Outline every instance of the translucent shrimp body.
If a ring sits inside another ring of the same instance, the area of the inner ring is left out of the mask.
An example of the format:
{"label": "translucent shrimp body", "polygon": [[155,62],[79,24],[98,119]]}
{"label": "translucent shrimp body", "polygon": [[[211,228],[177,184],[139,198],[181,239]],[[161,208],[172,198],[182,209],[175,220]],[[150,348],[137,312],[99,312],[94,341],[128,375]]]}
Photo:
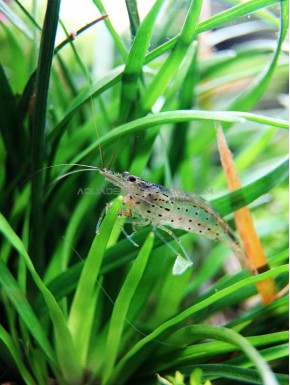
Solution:
{"label": "translucent shrimp body", "polygon": [[215,208],[206,200],[195,194],[185,192],[181,190],[171,189],[155,184],[125,172],[121,174],[104,169],[98,171],[108,180],[125,191],[127,195],[123,197],[124,208],[122,210],[121,214],[127,216],[137,216],[142,217],[142,221],[134,223],[137,225],[151,224],[171,234],[164,226],[168,226],[175,229],[181,229],[186,231],[203,235],[210,239],[217,239],[226,244],[232,250],[242,263],[243,265],[247,264],[247,260],[233,232]]}

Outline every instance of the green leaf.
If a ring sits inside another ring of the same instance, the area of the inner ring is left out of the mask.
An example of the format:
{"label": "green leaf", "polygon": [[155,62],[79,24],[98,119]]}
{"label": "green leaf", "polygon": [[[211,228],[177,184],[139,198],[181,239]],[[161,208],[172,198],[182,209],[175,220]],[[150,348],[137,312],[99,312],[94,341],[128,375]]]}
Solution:
{"label": "green leaf", "polygon": [[42,172],[38,171],[43,169],[45,148],[45,131],[48,93],[51,68],[54,51],[54,47],[58,18],[60,4],[60,0],[56,0],[47,3],[47,6],[42,33],[37,70],[36,71],[35,99],[32,120],[32,171],[34,175],[32,179],[31,202],[32,208],[31,244],[31,251],[32,259],[41,272],[43,268],[43,256],[44,252],[43,247],[44,238],[43,227],[43,209]]}
{"label": "green leaf", "polygon": [[[78,357],[73,343],[72,338],[63,315],[54,297],[44,284],[37,273],[23,244],[2,214],[0,214],[0,230],[7,239],[19,253],[23,257],[27,267],[31,274],[34,281],[44,298],[50,314],[51,321],[53,322],[56,339],[56,350],[60,366],[64,376],[72,384],[76,384],[79,382],[82,375],[80,364],[77,358]],[[29,329],[32,328],[31,332],[34,336],[34,328],[36,328],[38,335],[44,333],[37,328],[37,322],[30,323],[31,319],[26,317],[33,317],[30,310],[26,310],[29,312],[24,314],[24,321]],[[55,362],[55,358],[49,347],[42,338],[42,344],[45,343],[44,352],[48,354],[53,362]],[[4,272],[4,268],[1,269],[2,279],[10,279],[9,286],[13,284],[12,279],[11,281],[12,276],[8,274],[8,270]],[[21,304],[19,304],[19,311],[21,311]],[[16,305],[16,298],[14,298],[15,303]],[[29,304],[28,309],[31,308]]]}
{"label": "green leaf", "polygon": [[[111,22],[109,17],[105,19],[105,23],[117,47],[119,52],[123,58],[124,59],[128,58],[127,57],[127,52],[121,39],[119,35],[113,26]],[[101,0],[93,0],[94,3],[99,10],[102,15],[106,15],[107,13],[103,5]]]}
{"label": "green leaf", "polygon": [[137,4],[136,0],[126,0],[126,2],[127,10],[130,22],[130,28],[133,39],[135,37],[140,25],[140,21]]}
{"label": "green leaf", "polygon": [[[286,35],[289,22],[289,3],[286,1],[281,1],[280,4],[281,14],[281,18],[280,31],[278,43],[275,51],[270,63],[266,66],[265,70],[260,73],[254,80],[248,88],[229,105],[228,110],[234,110],[238,109],[241,111],[248,111],[254,106],[264,93],[268,86],[273,75],[274,71],[277,66],[278,60],[280,54],[283,41]],[[227,124],[224,128],[228,127]]]}
{"label": "green leaf", "polygon": [[273,187],[277,185],[283,181],[288,177],[289,173],[289,160],[288,158],[280,164],[270,172],[253,182],[242,188],[238,189],[219,198],[210,201],[220,212],[223,216],[228,214],[252,202],[259,197],[264,194],[270,191]]}
{"label": "green leaf", "polygon": [[[208,364],[204,365],[193,365],[190,369],[196,367],[202,370],[204,375],[211,378],[223,378],[239,382],[243,382],[251,384],[256,384],[263,385],[266,383],[261,380],[259,372],[255,370],[251,369],[246,369],[237,367],[237,366],[225,364]],[[276,375],[279,385],[287,385],[290,378],[286,375],[280,374]]]}
{"label": "green leaf", "polygon": [[249,358],[259,371],[260,376],[262,380],[264,385],[279,385],[273,373],[267,363],[263,359],[255,348],[243,336],[232,330],[224,327],[220,327],[212,325],[192,325],[182,329],[182,332],[186,333],[189,340],[195,339],[195,341],[206,339],[211,339],[226,342],[233,345],[240,350]]}
{"label": "green leaf", "polygon": [[30,374],[27,369],[23,361],[23,358],[17,346],[7,331],[0,324],[0,339],[6,346],[14,360],[22,377],[27,385],[37,385],[35,381]]}
{"label": "green leaf", "polygon": [[[37,342],[42,349],[53,365],[57,365],[56,364],[55,354],[46,336],[44,331],[41,326],[30,305],[20,287],[1,259],[0,260],[0,266],[1,264],[0,275],[1,283],[5,292],[15,307],[16,310],[19,314],[21,319],[26,325]],[[2,222],[1,224],[1,232],[2,230]]]}
{"label": "green leaf", "polygon": [[117,140],[121,136],[132,135],[139,132],[157,125],[198,120],[205,121],[219,121],[235,123],[236,122],[244,123],[246,120],[253,121],[259,124],[266,124],[283,128],[288,127],[288,123],[279,119],[267,118],[253,114],[247,113],[216,111],[190,110],[177,110],[173,111],[169,111],[152,114],[117,127],[93,143],[72,160],[71,163],[78,163],[80,161],[94,150],[99,148],[99,145],[109,144],[110,143]]}
{"label": "green leaf", "polygon": [[109,384],[110,380],[109,379],[115,364],[119,350],[121,340],[122,332],[124,328],[129,307],[134,295],[136,289],[141,279],[154,243],[154,238],[153,233],[150,233],[142,247],[127,276],[114,305],[112,316],[110,321],[110,325],[108,334],[108,338],[106,346],[104,369],[103,374],[104,384]]}
{"label": "green leaf", "polygon": [[25,34],[25,36],[32,40],[33,36],[31,32],[27,27],[25,23],[19,18],[17,14],[13,12],[11,8],[3,1],[1,1],[0,4],[0,12],[4,14],[19,30]]}
{"label": "green leaf", "polygon": [[[209,30],[214,29],[223,24],[231,21],[243,16],[248,15],[262,8],[264,8],[270,5],[278,2],[280,0],[251,0],[246,2],[241,3],[207,19],[199,23],[196,28],[196,34],[198,34]],[[180,34],[179,34],[159,47],[149,53],[146,57],[145,64],[153,60],[157,57],[170,50],[175,46],[179,38]]]}
{"label": "green leaf", "polygon": [[86,312],[91,303],[97,279],[102,262],[105,250],[110,237],[111,232],[122,202],[122,198],[117,198],[107,214],[99,230],[99,234],[96,235],[91,247],[87,258],[84,264],[78,284],[72,303],[69,316],[68,324],[72,334],[78,354],[84,364],[87,353],[84,349],[88,347],[82,345],[83,338],[86,338],[86,334],[92,332],[85,326],[92,321],[87,317],[85,317]]}
{"label": "green leaf", "polygon": [[[27,143],[24,131],[23,124],[17,104],[17,99],[14,95],[3,67],[0,62],[0,97],[1,101],[0,106],[0,126],[2,138],[7,152],[7,157],[9,172],[6,178],[12,180],[17,176],[19,176],[21,168],[25,162],[24,159],[26,157]],[[17,147],[16,140],[18,140],[22,143],[22,147]],[[2,206],[5,202],[3,193],[2,200]],[[16,146],[19,151],[15,151]]]}
{"label": "green leaf", "polygon": [[69,122],[75,113],[87,102],[91,102],[92,98],[100,95],[107,90],[117,83],[121,80],[121,75],[124,67],[118,67],[105,76],[94,84],[78,94],[74,101],[70,104],[69,108],[66,114],[48,137],[48,141],[53,141],[54,145],[58,143],[65,131]]}
{"label": "green leaf", "polygon": [[162,95],[170,81],[175,74],[184,58],[189,47],[194,38],[196,31],[196,27],[203,1],[201,0],[192,0],[183,26],[173,51],[165,61],[152,81],[140,99],[140,109],[139,116],[151,110],[155,102],[160,95]]}
{"label": "green leaf", "polygon": [[157,0],[143,21],[138,31],[128,56],[122,78],[122,83],[120,107],[119,118],[120,124],[126,121],[130,113],[133,104],[136,100],[137,94],[137,85],[144,61],[145,55],[147,51],[151,38],[155,21],[162,5],[164,4],[164,0]]}
{"label": "green leaf", "polygon": [[[174,332],[166,341],[168,344],[155,353],[154,353],[152,361],[148,364],[147,373],[154,373],[159,370],[166,371],[170,370],[171,367],[181,366],[185,368],[192,364],[194,362],[201,362],[205,356],[206,357],[212,360],[222,355],[231,353],[236,351],[236,346],[228,342],[216,341],[212,342],[196,343],[196,336],[191,336],[187,333],[188,327],[183,327]],[[288,341],[289,337],[289,332],[285,331],[283,332],[271,333],[264,335],[260,335],[245,338],[254,348],[259,348],[275,344],[284,343]],[[243,355],[226,361],[228,364],[235,364],[237,368],[239,363],[245,359],[252,365],[252,361]],[[170,349],[169,346],[175,346],[174,350]]]}
{"label": "green leaf", "polygon": [[135,344],[133,348],[122,358],[115,368],[114,375],[111,380],[111,384],[116,378],[121,379],[120,385],[122,385],[134,370],[139,367],[155,345],[150,342],[162,338],[178,328],[181,323],[200,310],[206,308],[218,300],[222,298],[226,300],[227,296],[239,290],[255,283],[289,270],[289,265],[285,265],[273,269],[265,273],[252,277],[244,279],[214,294],[202,301],[190,307],[171,319],[165,322],[158,327],[151,333]]}

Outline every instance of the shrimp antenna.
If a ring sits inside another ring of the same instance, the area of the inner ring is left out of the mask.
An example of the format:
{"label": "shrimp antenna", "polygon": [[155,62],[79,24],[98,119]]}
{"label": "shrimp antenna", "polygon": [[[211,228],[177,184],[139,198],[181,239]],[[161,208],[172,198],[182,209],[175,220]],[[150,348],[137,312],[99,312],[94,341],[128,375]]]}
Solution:
{"label": "shrimp antenna", "polygon": [[87,70],[86,71],[87,77],[89,84],[90,95],[91,103],[91,107],[93,116],[94,124],[97,136],[97,138],[99,149],[102,165],[103,168],[105,168],[105,165],[103,151],[102,146],[100,140],[99,134],[96,123],[96,118],[93,103],[92,92],[91,85],[91,81],[88,75]]}
{"label": "shrimp antenna", "polygon": [[89,87],[90,96],[91,106],[94,124],[95,129],[97,136],[97,138],[99,149],[102,165],[103,168],[105,168],[105,164],[102,146],[100,140],[100,138],[96,122],[96,117],[93,103],[92,90],[92,86],[91,88],[92,82],[92,80],[88,72],[88,70],[86,66],[84,66],[85,74],[86,75]]}
{"label": "shrimp antenna", "polygon": [[108,166],[109,171],[111,168],[111,166],[115,157],[117,150],[120,140],[120,136],[121,137],[120,135],[116,144],[111,158]]}
{"label": "shrimp antenna", "polygon": [[[89,74],[86,66],[82,65],[82,68],[84,72],[88,82],[90,95],[90,99],[91,103],[94,122],[95,130],[96,128],[97,137],[99,148],[102,165],[103,168],[105,168],[105,165],[103,153],[102,146],[101,146],[99,134],[97,129],[95,111],[94,112],[92,93],[92,88],[91,86],[92,80]],[[80,33],[87,29],[87,28],[108,17],[108,15],[102,15],[101,17],[95,20],[79,30],[78,29],[78,33]],[[58,51],[64,45],[68,43],[73,44],[73,39],[74,41],[75,36],[69,36],[66,40],[57,47]],[[65,33],[68,35],[64,25],[65,24],[61,23]]]}

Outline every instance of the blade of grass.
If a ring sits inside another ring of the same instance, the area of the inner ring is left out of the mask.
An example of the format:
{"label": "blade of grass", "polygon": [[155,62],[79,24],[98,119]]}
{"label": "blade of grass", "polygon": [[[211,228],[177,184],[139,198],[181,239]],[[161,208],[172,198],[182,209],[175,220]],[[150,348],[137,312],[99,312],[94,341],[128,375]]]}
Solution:
{"label": "blade of grass", "polygon": [[122,333],[126,320],[128,310],[136,289],[141,279],[154,243],[154,237],[153,233],[150,233],[142,247],[128,274],[124,283],[116,300],[110,322],[105,354],[105,360],[103,372],[103,377],[104,385],[106,384],[111,374],[115,364],[119,350]]}
{"label": "blade of grass", "polygon": [[[268,86],[272,77],[278,62],[279,57],[281,50],[282,44],[285,38],[287,31],[289,23],[289,3],[286,1],[281,1],[280,4],[281,20],[279,37],[276,49],[272,58],[272,59],[263,72],[258,75],[247,89],[230,104],[228,108],[230,110],[234,110],[238,109],[242,111],[248,111],[254,106],[264,93]],[[225,129],[229,127],[229,125],[225,125],[224,128]]]}
{"label": "blade of grass", "polygon": [[158,97],[163,94],[164,91],[172,78],[175,74],[184,58],[189,47],[196,33],[196,27],[203,1],[201,0],[192,0],[186,18],[179,37],[173,51],[165,61],[154,78],[154,79],[141,97],[140,102],[139,112],[137,115],[141,116],[150,111]]}
{"label": "blade of grass", "polygon": [[[27,154],[27,141],[24,132],[23,123],[19,111],[17,103],[17,98],[14,96],[8,80],[1,63],[0,64],[0,97],[1,101],[0,106],[0,126],[2,138],[7,152],[8,170],[7,168],[8,173],[7,178],[13,180],[16,175],[20,173],[21,166],[23,165],[23,159],[25,159]],[[19,149],[19,152],[14,149],[19,147],[15,145],[16,138],[21,141],[22,145]],[[5,210],[5,202],[6,198],[3,193],[2,200],[2,210]]]}
{"label": "blade of grass", "polygon": [[[51,292],[46,287],[37,273],[28,254],[22,242],[12,229],[7,221],[1,213],[0,215],[0,230],[7,239],[25,260],[26,265],[32,276],[34,281],[44,298],[50,314],[51,321],[53,322],[56,340],[56,350],[58,359],[63,375],[67,381],[74,385],[80,382],[82,375],[82,371],[72,339],[72,337],[66,324],[64,316]],[[55,361],[54,356],[48,347],[45,345],[46,349],[44,350],[47,355],[48,353],[54,363]],[[33,326],[26,318],[26,324],[30,329],[35,327],[38,323],[34,320]],[[0,269],[3,278],[8,277],[8,268],[4,275],[4,268]],[[10,282],[14,278],[10,277]]]}
{"label": "blade of grass", "polygon": [[18,0],[15,0],[15,2],[21,10],[34,26],[37,30],[41,30],[41,28],[40,26],[35,19],[27,10]]}
{"label": "blade of grass", "polygon": [[175,317],[165,322],[144,338],[135,344],[133,348],[126,354],[124,356],[117,365],[115,369],[114,374],[111,378],[110,384],[115,383],[117,378],[121,380],[120,385],[122,385],[134,370],[147,358],[155,344],[150,344],[153,340],[162,338],[178,328],[181,322],[185,321],[185,320],[196,312],[207,307],[221,298],[225,300],[227,296],[241,289],[267,278],[269,278],[288,271],[290,266],[285,265],[284,266],[280,266],[262,274],[257,276],[247,278],[235,284],[212,295],[208,298],[188,308]]}
{"label": "blade of grass", "polygon": [[[213,379],[222,377],[237,382],[245,382],[251,384],[258,384],[263,385],[265,384],[260,378],[259,372],[255,370],[249,369],[240,368],[233,365],[221,364],[207,364],[205,365],[194,365],[187,369],[191,370],[190,371],[197,367],[201,369],[206,377],[207,378]],[[278,381],[280,385],[287,385],[289,380],[288,375],[278,374],[276,376]]]}
{"label": "blade of grass", "polygon": [[1,267],[0,272],[0,276],[2,287],[9,297],[10,301],[14,304],[16,310],[19,314],[22,320],[26,325],[35,339],[46,355],[49,359],[52,365],[56,366],[55,352],[53,350],[50,343],[47,338],[43,329],[21,289],[19,285],[8,270],[7,266],[3,262],[0,258],[0,263]]}
{"label": "blade of grass", "polygon": [[32,179],[32,188],[31,195],[32,213],[31,240],[30,247],[32,259],[40,272],[44,269],[44,253],[43,246],[44,242],[43,225],[43,209],[42,204],[43,200],[42,181],[42,172],[38,172],[43,168],[44,161],[45,139],[45,130],[48,92],[51,68],[54,50],[54,45],[58,20],[59,9],[60,5],[60,0],[55,0],[47,3],[46,11],[41,39],[40,49],[37,69],[36,73],[35,102],[33,111],[32,138],[32,172],[35,173]]}
{"label": "blade of grass", "polygon": [[[81,152],[72,161],[72,163],[79,163],[84,158],[101,145],[108,144],[116,140],[118,140],[119,136],[132,135],[141,131],[158,125],[179,122],[184,122],[194,120],[202,120],[206,121],[209,120],[213,121],[217,120],[225,122],[229,122],[233,123],[238,122],[242,123],[246,120],[243,119],[254,121],[260,124],[266,124],[284,128],[288,127],[288,122],[277,119],[263,117],[249,113],[230,112],[218,111],[186,110],[176,110],[174,111],[169,111],[152,114],[117,127],[100,138],[100,141],[96,141]],[[169,125],[168,128],[172,128]]]}
{"label": "blade of grass", "polygon": [[[119,35],[115,29],[114,28],[109,18],[109,17],[105,19],[105,23],[107,27],[107,28],[111,35],[119,52],[123,58],[125,61],[127,57],[127,52],[121,39]],[[102,15],[107,15],[107,13],[101,0],[93,0],[94,3]]]}
{"label": "blade of grass", "polygon": [[[262,65],[254,65],[250,68],[247,68],[243,70],[239,70],[239,71],[235,73],[225,74],[225,75],[207,82],[196,87],[196,93],[199,97],[203,97],[203,98],[207,97],[213,92],[218,92],[219,87],[226,86],[224,85],[230,86],[230,84],[242,79],[248,78],[252,78],[254,75],[258,75],[262,72],[264,68],[264,64]],[[278,61],[277,65],[277,69],[288,68],[289,64],[288,59]],[[238,106],[235,107],[238,108]]]}
{"label": "blade of grass", "polygon": [[241,118],[245,118],[246,120],[262,124],[265,124],[271,126],[287,129],[289,129],[289,122],[284,120],[267,117],[257,115],[252,113],[244,112],[239,111],[239,112],[232,111],[228,111],[229,116],[230,115],[237,115],[241,117]]}
{"label": "blade of grass", "polygon": [[[258,14],[260,19],[268,21],[270,25],[279,26],[279,21],[274,13],[269,10],[261,10],[257,12],[257,16]],[[241,3],[241,1],[239,0],[227,0],[226,3],[236,5]]]}
{"label": "blade of grass", "polygon": [[79,93],[75,100],[71,104],[66,114],[63,118],[57,125],[50,135],[48,135],[48,141],[52,141],[52,143],[58,142],[65,131],[70,120],[75,113],[87,102],[91,102],[91,98],[97,97],[117,83],[121,80],[122,67],[120,67],[115,69],[98,81],[93,85],[85,90]]}
{"label": "blade of grass", "polygon": [[140,25],[140,21],[137,4],[136,0],[126,0],[126,4],[127,10],[129,17],[130,23],[130,27],[132,38],[135,38],[136,35]]}
{"label": "blade of grass", "polygon": [[68,321],[68,326],[71,331],[75,345],[78,351],[78,354],[83,360],[87,352],[83,351],[84,347],[82,345],[83,338],[89,331],[85,326],[89,320],[84,316],[88,307],[91,303],[91,298],[93,294],[94,290],[106,247],[115,221],[119,212],[120,207],[122,203],[122,198],[117,198],[107,214],[99,230],[99,234],[96,235],[91,247],[87,258],[84,264],[75,294],[73,299]]}
{"label": "blade of grass", "polygon": [[[217,356],[220,356],[224,354],[233,352],[237,349],[232,343],[216,341],[197,344],[193,344],[196,340],[196,336],[191,336],[185,332],[189,327],[185,327],[178,330],[174,333],[165,341],[172,345],[165,345],[154,354],[146,372],[152,374],[159,370],[161,371],[170,370],[170,367],[186,366],[197,361],[201,362],[204,357],[212,359]],[[284,343],[288,341],[289,334],[286,330],[285,332],[271,333],[259,336],[246,337],[246,339],[253,347],[258,348],[272,344]],[[230,362],[241,359],[240,357],[227,361]],[[172,348],[174,345],[174,351]]]}
{"label": "blade of grass", "polygon": [[165,0],[157,0],[154,5],[148,13],[141,25],[137,33],[127,59],[124,71],[122,77],[122,84],[119,117],[119,123],[126,122],[129,116],[134,103],[136,101],[138,80],[140,76],[145,57],[152,35],[153,30],[157,16]]}
{"label": "blade of grass", "polygon": [[276,378],[269,366],[263,359],[258,352],[247,339],[238,333],[228,328],[211,325],[192,325],[185,328],[183,328],[183,332],[187,333],[188,339],[192,340],[192,337],[195,337],[195,340],[207,339],[211,339],[226,342],[233,345],[244,353],[252,362],[257,368],[264,385],[279,385]]}
{"label": "blade of grass", "polygon": [[15,26],[17,28],[27,37],[32,40],[33,36],[31,32],[27,27],[27,26],[17,14],[3,1],[1,1],[0,4],[0,12],[4,14]]}
{"label": "blade of grass", "polygon": [[[283,181],[288,177],[289,173],[289,162],[288,158],[287,158],[271,171],[265,175],[253,182],[244,187],[245,188],[238,189],[221,197],[211,200],[211,202],[221,213],[224,216],[250,203],[265,193],[271,190],[275,186]],[[233,210],[232,207],[236,207]]]}
{"label": "blade of grass", "polygon": [[[284,343],[286,344],[283,344],[260,350],[260,353],[264,360],[268,361],[277,360],[284,357],[289,357],[289,343]],[[237,365],[244,367],[251,367],[253,364],[249,361],[247,357],[237,357],[235,358],[227,361],[227,362],[232,364]],[[289,381],[289,377],[288,375],[288,379]]]}
{"label": "blade of grass", "polygon": [[27,385],[37,385],[35,381],[27,370],[20,352],[17,346],[12,339],[9,333],[0,325],[0,338],[2,341],[6,346],[14,360],[22,377]]}
{"label": "blade of grass", "polygon": [[[278,2],[280,0],[251,0],[244,3],[244,2],[220,13],[211,17],[204,21],[199,23],[196,28],[196,34],[197,34],[216,28],[224,23],[229,22],[243,16],[248,15],[262,8],[264,8],[270,5]],[[180,33],[173,38],[168,41],[159,47],[149,53],[146,57],[145,63],[149,62],[172,49],[176,44],[179,38]]]}
{"label": "blade of grass", "polygon": [[[28,75],[28,66],[26,62],[25,53],[22,46],[19,44],[19,40],[7,25],[3,23],[2,28],[6,34],[6,38],[9,43],[11,59],[12,63],[12,68],[9,69],[13,72],[13,79],[10,79],[10,84],[13,89],[15,94],[21,92],[25,84],[26,79]],[[22,63],[22,66],[17,65],[18,63]]]}

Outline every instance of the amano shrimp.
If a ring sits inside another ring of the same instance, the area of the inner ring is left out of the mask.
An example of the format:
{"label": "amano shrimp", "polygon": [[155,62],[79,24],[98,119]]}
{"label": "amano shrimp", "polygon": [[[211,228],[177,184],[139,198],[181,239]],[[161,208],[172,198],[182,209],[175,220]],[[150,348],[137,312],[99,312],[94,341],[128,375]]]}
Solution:
{"label": "amano shrimp", "polygon": [[192,265],[192,261],[178,239],[168,227],[202,235],[210,239],[218,239],[229,247],[239,259],[243,266],[248,265],[247,259],[238,241],[229,225],[223,220],[219,212],[206,200],[196,194],[165,187],[145,180],[126,172],[120,173],[98,168],[98,170],[106,179],[126,192],[126,195],[122,197],[123,201],[123,205],[120,211],[119,215],[123,215],[129,218],[134,226],[140,226],[151,225],[155,228],[165,231],[172,236],[179,245],[188,261],[187,263],[179,262],[179,266],[175,270],[176,274],[180,274],[187,268]]}

